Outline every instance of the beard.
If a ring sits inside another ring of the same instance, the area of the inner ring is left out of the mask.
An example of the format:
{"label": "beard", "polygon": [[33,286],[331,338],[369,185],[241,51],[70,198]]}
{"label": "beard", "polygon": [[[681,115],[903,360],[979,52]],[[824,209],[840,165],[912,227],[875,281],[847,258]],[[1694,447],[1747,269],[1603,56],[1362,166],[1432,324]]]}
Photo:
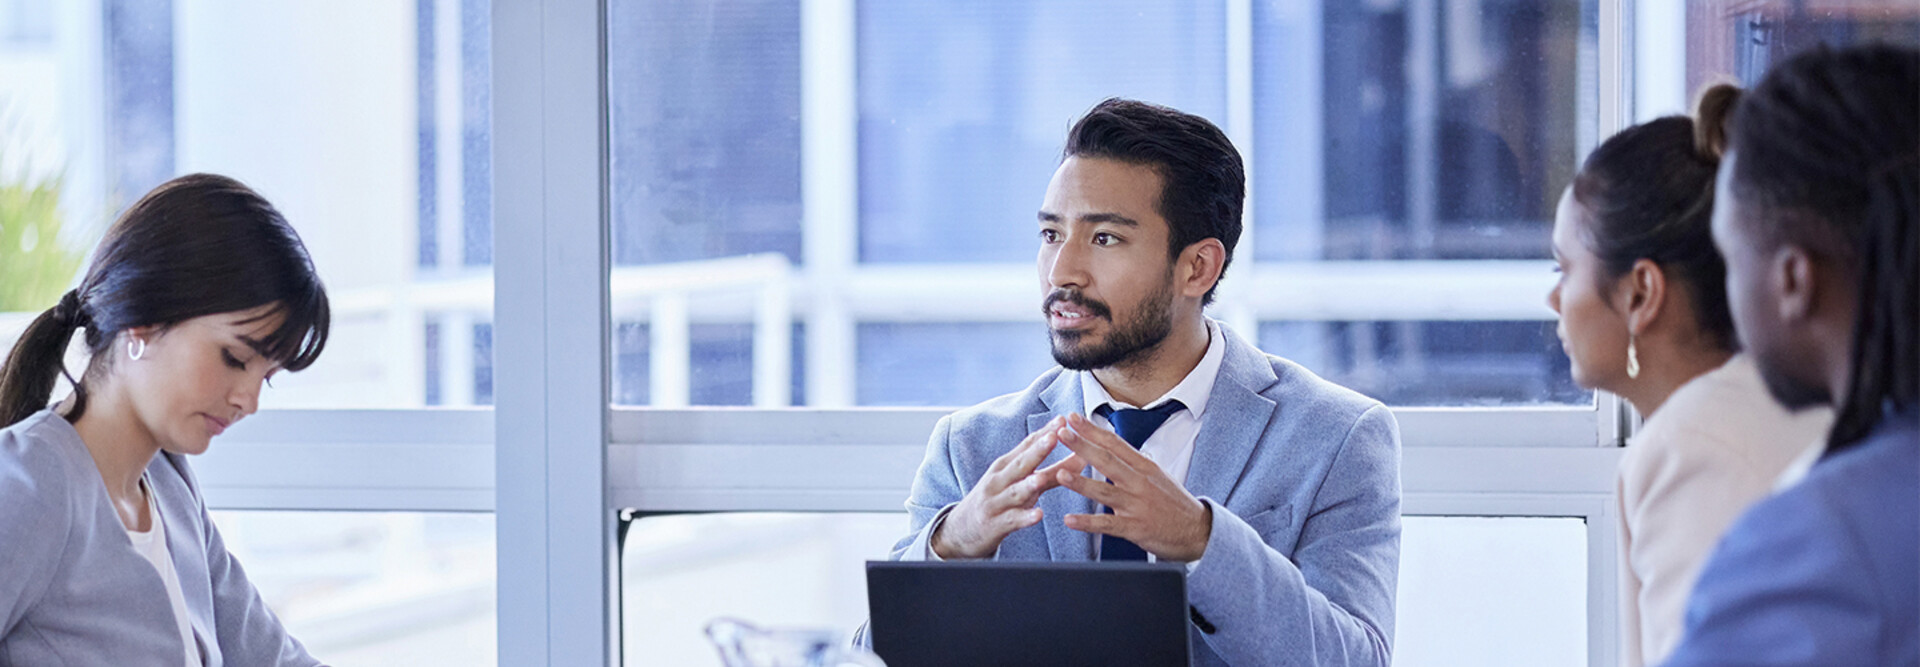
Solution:
{"label": "beard", "polygon": [[1790,411],[1795,412],[1811,407],[1831,404],[1833,399],[1831,392],[1824,387],[1796,379],[1782,369],[1769,365],[1756,355],[1755,361],[1764,384],[1772,398]]}
{"label": "beard", "polygon": [[1051,351],[1056,363],[1069,370],[1083,371],[1110,367],[1140,358],[1151,352],[1170,335],[1172,328],[1171,308],[1173,297],[1171,273],[1169,269],[1167,280],[1144,300],[1135,315],[1124,323],[1114,323],[1110,309],[1105,303],[1086,298],[1077,290],[1056,290],[1043,302],[1043,313],[1050,313],[1053,305],[1063,302],[1080,306],[1087,310],[1089,316],[1107,320],[1112,326],[1107,336],[1097,342],[1087,342],[1088,334],[1082,331],[1050,331]]}

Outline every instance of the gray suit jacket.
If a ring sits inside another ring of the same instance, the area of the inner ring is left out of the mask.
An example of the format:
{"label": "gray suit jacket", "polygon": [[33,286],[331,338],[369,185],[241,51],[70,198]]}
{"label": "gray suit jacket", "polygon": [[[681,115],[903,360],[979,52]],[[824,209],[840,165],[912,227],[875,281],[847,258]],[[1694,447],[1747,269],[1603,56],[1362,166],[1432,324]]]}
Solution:
{"label": "gray suit jacket", "polygon": [[[1196,440],[1186,488],[1212,507],[1213,525],[1205,554],[1188,577],[1195,665],[1388,665],[1392,640],[1400,529],[1399,441],[1395,419],[1382,404],[1324,380],[1292,362],[1266,355],[1223,327],[1226,353]],[[960,500],[996,459],[1051,419],[1084,409],[1077,375],[1055,367],[1026,389],[949,415],[937,423],[907,503],[913,532],[897,544],[891,557],[912,559],[926,552],[934,518]],[[1002,560],[1083,561],[1093,558],[1092,535],[1063,526],[1065,514],[1093,512],[1092,501],[1061,487],[1042,495],[1043,523],[1008,535],[995,557]],[[1043,466],[1062,460],[1071,452],[1057,447]]]}
{"label": "gray suit jacket", "polygon": [[[168,596],[158,573],[134,548],[109,499],[100,474],[78,434],[67,421],[47,409],[0,431],[0,665],[95,665],[179,667],[184,651]],[[167,545],[180,581],[186,608],[207,665],[320,665],[282,628],[228,552],[208,516],[197,483],[182,457],[162,452],[145,471],[166,530]]]}

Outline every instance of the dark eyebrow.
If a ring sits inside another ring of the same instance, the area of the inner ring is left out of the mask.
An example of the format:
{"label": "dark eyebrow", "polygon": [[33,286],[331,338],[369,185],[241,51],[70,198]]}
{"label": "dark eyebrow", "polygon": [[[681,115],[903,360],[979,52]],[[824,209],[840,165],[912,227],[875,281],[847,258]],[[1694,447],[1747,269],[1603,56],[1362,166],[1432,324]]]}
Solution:
{"label": "dark eyebrow", "polygon": [[1129,227],[1138,227],[1139,223],[1135,220],[1116,213],[1096,213],[1080,217],[1080,221],[1094,223],[1107,223],[1116,224]]}
{"label": "dark eyebrow", "polygon": [[[1102,223],[1115,224],[1128,227],[1137,227],[1141,225],[1134,219],[1116,213],[1095,213],[1082,216],[1075,221],[1077,222],[1098,224]],[[1061,216],[1055,213],[1044,211],[1038,213],[1038,221],[1056,223],[1062,222]]]}

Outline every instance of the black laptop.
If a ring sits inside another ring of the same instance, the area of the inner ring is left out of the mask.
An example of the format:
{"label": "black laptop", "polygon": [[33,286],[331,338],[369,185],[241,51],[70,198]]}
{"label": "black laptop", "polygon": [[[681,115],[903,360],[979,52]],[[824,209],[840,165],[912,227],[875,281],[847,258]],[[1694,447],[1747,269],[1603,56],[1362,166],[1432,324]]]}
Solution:
{"label": "black laptop", "polygon": [[869,561],[867,567],[870,630],[874,651],[891,667],[1066,665],[1188,666],[1190,653],[1184,567],[1173,563],[1117,562],[1052,563],[981,561],[957,562],[905,562]]}

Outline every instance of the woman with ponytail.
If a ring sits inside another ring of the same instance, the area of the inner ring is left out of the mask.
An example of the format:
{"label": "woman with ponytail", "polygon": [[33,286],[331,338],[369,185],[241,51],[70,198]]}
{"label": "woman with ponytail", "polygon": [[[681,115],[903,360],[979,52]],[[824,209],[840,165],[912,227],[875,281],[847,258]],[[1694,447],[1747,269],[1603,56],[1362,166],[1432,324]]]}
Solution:
{"label": "woman with ponytail", "polygon": [[[329,324],[328,300],[302,242],[283,217],[261,196],[228,177],[196,174],[166,182],[131,206],[103,238],[79,286],[31,323],[0,367],[0,593],[0,665],[318,665],[266,607],[211,522],[186,456],[206,452],[212,438],[256,410],[262,384],[278,371],[298,371],[312,364],[325,346]],[[63,365],[64,353],[78,332],[90,357],[78,377]],[[64,375],[73,391],[49,408],[56,382]]]}
{"label": "woman with ponytail", "polygon": [[1588,157],[1560,202],[1552,237],[1560,278],[1548,301],[1561,317],[1559,332],[1577,383],[1621,395],[1646,418],[1622,456],[1616,484],[1621,664],[1633,667],[1662,660],[1680,642],[1686,598],[1715,543],[1743,511],[1766,494],[1790,463],[1814,444],[1831,420],[1825,413],[1790,414],[1771,400],[1752,360],[1740,354],[1724,288],[1726,268],[1710,234],[1714,179],[1725,145],[1725,118],[1741,94],[1739,88],[1722,84],[1703,91],[1693,117],[1669,116],[1627,129],[1608,139]]}

